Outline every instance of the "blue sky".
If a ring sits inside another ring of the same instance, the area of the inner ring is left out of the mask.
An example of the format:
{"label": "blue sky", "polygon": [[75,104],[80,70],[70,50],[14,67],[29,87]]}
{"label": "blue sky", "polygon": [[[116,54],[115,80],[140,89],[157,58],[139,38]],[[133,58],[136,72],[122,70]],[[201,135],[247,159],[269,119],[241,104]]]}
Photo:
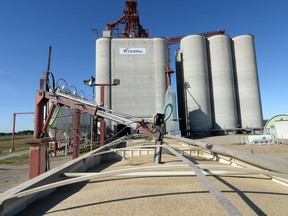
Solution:
{"label": "blue sky", "polygon": [[[0,0],[0,132],[8,132],[12,130],[12,118],[13,112],[29,112],[34,111],[34,96],[39,87],[39,80],[47,66],[48,46],[53,45],[51,69],[57,79],[64,78],[69,85],[73,85],[89,94],[92,90],[83,84],[83,80],[95,74],[95,42],[97,35],[89,30],[95,27],[101,33],[107,23],[114,21],[122,16],[125,5],[125,0],[24,0]],[[264,118],[269,118],[277,114],[287,113],[286,87],[288,79],[288,60],[287,56],[288,44],[287,36],[288,32],[287,24],[288,20],[288,3],[284,0],[252,0],[217,0],[198,1],[194,0],[138,0],[138,6],[142,26],[150,30],[150,36],[155,37],[159,36],[168,37],[206,32],[225,28],[227,34],[232,37],[244,34],[250,33],[255,35],[255,41]],[[17,120],[17,130],[33,129],[33,115],[18,115]],[[174,68],[174,60],[170,66]],[[174,46],[172,51],[178,47]]]}

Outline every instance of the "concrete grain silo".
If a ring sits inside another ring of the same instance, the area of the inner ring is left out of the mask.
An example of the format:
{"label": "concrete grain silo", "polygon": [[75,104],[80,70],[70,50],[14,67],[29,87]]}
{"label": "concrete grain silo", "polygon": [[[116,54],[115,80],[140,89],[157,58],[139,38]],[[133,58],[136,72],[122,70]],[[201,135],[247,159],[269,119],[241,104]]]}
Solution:
{"label": "concrete grain silo", "polygon": [[237,107],[236,99],[234,78],[233,63],[231,47],[230,37],[226,35],[217,35],[208,38],[209,46],[210,59],[211,81],[211,85],[213,102],[214,118],[213,125],[213,129],[232,129],[237,128],[238,124]]}
{"label": "concrete grain silo", "polygon": [[[181,40],[180,47],[180,51],[179,55],[182,55],[183,67],[183,75],[185,83],[186,89],[186,104],[188,123],[190,130],[199,130],[206,131],[212,128],[211,102],[210,95],[209,73],[208,68],[207,53],[206,38],[200,35],[192,35],[186,37]],[[186,88],[189,86],[191,88]]]}
{"label": "concrete grain silo", "polygon": [[[106,87],[105,107],[109,108],[113,110],[144,118],[152,118],[155,114],[159,112],[161,113],[165,104],[166,83],[165,70],[165,66],[168,65],[168,47],[167,40],[163,38],[99,38],[96,43],[96,83],[112,83],[114,79],[120,79],[120,85],[113,87]],[[100,100],[100,93],[98,88],[97,91],[96,98],[98,105]]]}
{"label": "concrete grain silo", "polygon": [[[110,51],[111,43],[111,39],[109,38],[101,38],[96,41],[96,71],[100,72],[96,73],[96,83],[103,84],[107,84],[111,83],[111,49]],[[110,88],[106,87],[105,88],[105,95],[104,104],[106,108],[111,108],[111,93]],[[96,89],[96,99],[98,104],[100,104],[100,89]]]}
{"label": "concrete grain silo", "polygon": [[258,75],[256,57],[254,41],[254,35],[242,35],[232,39],[233,43],[235,63],[235,69],[237,80],[238,89],[239,105],[241,124],[242,128],[263,128],[263,119],[261,102]]}

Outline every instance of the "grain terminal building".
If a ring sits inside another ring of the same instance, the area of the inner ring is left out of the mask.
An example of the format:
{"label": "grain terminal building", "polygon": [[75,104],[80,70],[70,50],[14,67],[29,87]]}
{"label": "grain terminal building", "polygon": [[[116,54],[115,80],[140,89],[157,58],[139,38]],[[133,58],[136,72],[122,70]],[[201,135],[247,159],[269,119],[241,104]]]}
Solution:
{"label": "grain terminal building", "polygon": [[[121,84],[114,88],[107,88],[105,91],[105,107],[132,115],[144,118],[149,118],[162,111],[165,104],[166,82],[165,73],[165,66],[168,65],[168,47],[167,40],[163,38],[114,38],[104,37],[97,40],[96,45],[96,83],[112,83],[114,79],[121,79]],[[100,94],[97,94],[98,102],[100,99]]]}
{"label": "grain terminal building", "polygon": [[[236,131],[240,128],[246,128],[262,129],[262,110],[257,66],[254,41],[254,35],[242,35],[232,39],[227,35],[216,35],[208,38],[201,35],[191,35],[183,38],[180,43],[180,47],[176,57],[176,67],[178,102],[178,110],[181,131],[212,132]],[[167,39],[163,38],[113,38],[105,32],[106,37],[98,39],[96,43],[96,83],[112,83],[114,79],[121,79],[121,85],[105,89],[105,107],[110,109],[145,118],[150,119],[157,113],[162,112],[165,105],[165,94],[167,87],[165,76],[165,68],[169,63],[169,52]],[[97,93],[97,100],[100,101],[100,93]]]}

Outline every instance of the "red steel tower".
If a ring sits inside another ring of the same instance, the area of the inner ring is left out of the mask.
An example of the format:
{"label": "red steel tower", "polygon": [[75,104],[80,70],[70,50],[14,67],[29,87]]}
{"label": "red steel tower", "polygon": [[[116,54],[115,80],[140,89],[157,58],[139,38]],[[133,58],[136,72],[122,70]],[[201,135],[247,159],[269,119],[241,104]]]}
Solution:
{"label": "red steel tower", "polygon": [[[114,22],[107,24],[105,30],[109,30],[111,31],[118,30],[118,37],[131,38],[145,38],[149,37],[149,35],[148,30],[144,29],[140,23],[140,20],[138,12],[137,0],[126,0],[126,7],[124,11],[124,15],[120,18]],[[124,28],[122,32],[120,33],[119,25],[124,23]]]}

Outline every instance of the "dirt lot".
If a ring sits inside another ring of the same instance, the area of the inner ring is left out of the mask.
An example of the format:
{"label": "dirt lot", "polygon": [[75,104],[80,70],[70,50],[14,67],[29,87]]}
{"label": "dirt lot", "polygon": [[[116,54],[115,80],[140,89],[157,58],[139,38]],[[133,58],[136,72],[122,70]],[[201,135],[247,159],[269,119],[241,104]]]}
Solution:
{"label": "dirt lot", "polygon": [[[0,165],[0,193],[1,193],[28,180],[29,174],[29,165],[27,164],[25,165]],[[60,157],[55,157],[51,158],[51,164],[50,162],[51,169],[54,168],[71,160],[71,156],[67,156],[67,157],[62,156]]]}
{"label": "dirt lot", "polygon": [[[198,139],[202,141],[215,144],[221,144],[233,148],[246,151],[251,151],[255,153],[268,154],[280,159],[288,159],[288,144],[250,144],[252,145],[245,144],[241,144],[241,141],[244,141],[243,136],[237,135],[230,135],[226,136],[221,136],[205,138]],[[28,180],[28,169],[29,169],[28,165],[15,166],[11,165],[0,165],[0,193],[1,193],[27,180]],[[51,159],[51,168],[53,168],[71,160],[71,156],[67,157],[55,157]]]}
{"label": "dirt lot", "polygon": [[225,145],[225,146],[236,149],[253,152],[256,154],[265,154],[270,155],[279,159],[288,159],[288,144],[277,144],[279,143],[271,144],[245,144],[245,139],[246,137],[242,135],[229,135],[227,136],[218,136],[199,139],[199,141],[208,142],[208,143]]}

